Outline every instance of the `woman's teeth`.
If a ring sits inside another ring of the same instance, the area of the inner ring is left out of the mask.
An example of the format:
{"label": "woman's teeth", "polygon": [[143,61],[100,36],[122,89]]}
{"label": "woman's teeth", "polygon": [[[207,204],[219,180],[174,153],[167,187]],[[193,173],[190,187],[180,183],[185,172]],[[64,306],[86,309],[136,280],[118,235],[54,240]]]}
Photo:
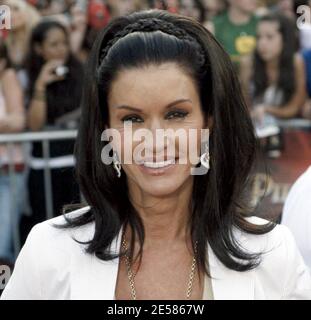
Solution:
{"label": "woman's teeth", "polygon": [[173,159],[170,160],[158,162],[147,162],[147,161],[143,163],[144,166],[150,168],[155,168],[153,169],[161,168],[165,167],[174,163],[176,161]]}

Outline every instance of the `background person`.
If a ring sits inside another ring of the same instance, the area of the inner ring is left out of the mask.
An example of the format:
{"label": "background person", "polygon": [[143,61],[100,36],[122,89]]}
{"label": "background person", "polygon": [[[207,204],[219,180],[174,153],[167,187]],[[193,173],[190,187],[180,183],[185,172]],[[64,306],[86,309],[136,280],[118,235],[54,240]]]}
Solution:
{"label": "background person", "polygon": [[256,45],[256,30],[258,18],[254,15],[257,8],[256,4],[256,0],[228,0],[229,4],[227,10],[222,14],[213,19],[211,30],[229,55],[237,67],[239,67],[241,57],[252,54]]}
{"label": "background person", "polygon": [[[83,76],[83,68],[79,61],[70,53],[69,38],[66,29],[60,23],[53,21],[43,21],[34,28],[30,43],[30,53],[28,59],[28,72],[30,86],[28,90],[29,97],[28,116],[28,125],[31,131],[39,131],[48,127],[53,130],[53,127],[63,128],[70,127],[69,120],[66,120],[66,116],[75,113],[79,114],[79,109],[81,96]],[[54,212],[56,216],[61,213],[62,206],[72,201],[79,199],[79,190],[74,180],[73,173],[73,152],[74,140],[50,142],[50,158],[59,164],[52,165],[52,184]],[[28,185],[32,215],[30,226],[43,220],[46,216],[44,188],[43,157],[42,143],[34,142],[32,150],[31,170],[29,174]],[[56,67],[66,67],[66,72],[60,75],[56,74]],[[66,192],[61,191],[66,185]],[[74,123],[79,119],[75,118]]]}
{"label": "background person", "polygon": [[21,0],[6,0],[2,3],[9,6],[11,13],[11,28],[7,35],[5,39],[5,43],[8,50],[8,54],[14,68],[18,70],[24,67],[26,57],[28,50],[29,40],[32,29],[40,20],[40,15],[34,7],[30,5],[25,1]]}
{"label": "background person", "polygon": [[[253,59],[249,60],[243,60],[243,66],[241,69],[241,80],[244,87],[244,92],[248,92],[251,96],[252,112],[254,119],[260,126],[271,124],[277,125],[276,119],[289,119],[299,116],[306,99],[306,79],[304,62],[300,54],[295,51],[295,43],[294,24],[286,17],[279,14],[273,14],[261,17],[257,29],[257,41],[256,50]],[[279,156],[280,151],[283,147],[282,136],[280,135],[268,139],[268,143],[266,147],[271,156]]]}
{"label": "background person", "polygon": [[[13,264],[15,258],[15,254],[13,246],[13,229],[19,222],[22,213],[25,197],[25,161],[22,146],[14,144],[11,151],[8,146],[0,144],[0,264],[3,262]],[[25,126],[25,113],[23,101],[23,93],[15,71],[11,65],[7,50],[3,42],[0,42],[0,133],[3,134],[21,132]],[[12,179],[9,174],[9,164],[13,162],[14,178],[14,185],[12,185]]]}

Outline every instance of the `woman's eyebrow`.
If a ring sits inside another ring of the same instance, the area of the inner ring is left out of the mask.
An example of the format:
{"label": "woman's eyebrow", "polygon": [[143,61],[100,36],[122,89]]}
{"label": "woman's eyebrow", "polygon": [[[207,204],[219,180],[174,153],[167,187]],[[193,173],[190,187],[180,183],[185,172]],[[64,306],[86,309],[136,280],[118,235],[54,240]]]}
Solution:
{"label": "woman's eyebrow", "polygon": [[[136,112],[142,112],[144,111],[138,108],[127,105],[119,105],[121,106],[117,106],[116,109],[125,109]],[[174,101],[168,104],[165,108],[166,109],[168,109],[179,103],[185,102],[189,102],[192,103],[192,100],[188,99],[181,99]]]}

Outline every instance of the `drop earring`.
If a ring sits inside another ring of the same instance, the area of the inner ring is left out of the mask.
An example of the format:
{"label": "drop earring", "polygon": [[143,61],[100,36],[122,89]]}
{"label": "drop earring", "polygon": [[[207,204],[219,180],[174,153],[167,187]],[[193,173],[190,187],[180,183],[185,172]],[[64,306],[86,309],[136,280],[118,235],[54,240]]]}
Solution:
{"label": "drop earring", "polygon": [[209,170],[210,168],[210,162],[209,149],[209,145],[207,142],[205,145],[205,153],[202,154],[200,158],[201,163],[205,168]]}
{"label": "drop earring", "polygon": [[114,168],[117,172],[117,177],[120,178],[121,174],[121,165],[116,152],[114,152],[113,155],[113,166]]}

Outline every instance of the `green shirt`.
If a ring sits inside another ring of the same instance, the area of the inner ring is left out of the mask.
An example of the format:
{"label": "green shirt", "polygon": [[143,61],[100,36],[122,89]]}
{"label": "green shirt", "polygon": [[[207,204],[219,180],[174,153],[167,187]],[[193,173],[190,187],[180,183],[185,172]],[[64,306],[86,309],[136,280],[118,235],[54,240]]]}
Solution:
{"label": "green shirt", "polygon": [[255,15],[252,16],[248,23],[238,25],[231,22],[228,15],[228,12],[227,12],[214,18],[213,21],[216,39],[222,44],[224,48],[231,57],[233,62],[239,62],[239,56],[252,53],[255,48],[256,44],[256,30],[258,19]]}

